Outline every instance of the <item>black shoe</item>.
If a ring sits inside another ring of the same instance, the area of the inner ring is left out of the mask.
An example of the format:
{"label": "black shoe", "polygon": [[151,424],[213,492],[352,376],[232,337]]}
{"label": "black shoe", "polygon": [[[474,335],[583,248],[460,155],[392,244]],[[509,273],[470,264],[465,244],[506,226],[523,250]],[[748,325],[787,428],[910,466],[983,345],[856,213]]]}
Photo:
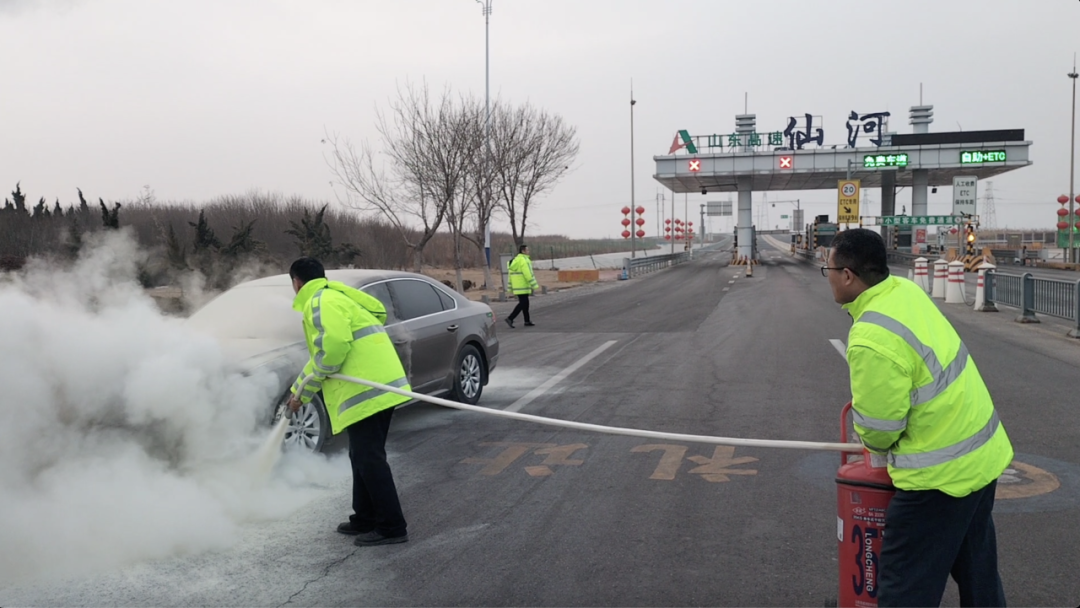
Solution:
{"label": "black shoe", "polygon": [[347,521],[338,525],[336,531],[341,534],[353,536],[373,532],[373,527],[361,527],[351,521]]}
{"label": "black shoe", "polygon": [[505,320],[508,326],[513,329],[515,327],[513,321],[513,320],[508,317]]}
{"label": "black shoe", "polygon": [[375,531],[371,531],[360,535],[354,540],[354,545],[361,546],[372,546],[403,543],[408,542],[408,534],[392,537],[387,537],[382,535]]}
{"label": "black shoe", "polygon": [[532,327],[536,325],[535,324],[531,322],[526,322],[525,321],[524,326],[528,327]]}

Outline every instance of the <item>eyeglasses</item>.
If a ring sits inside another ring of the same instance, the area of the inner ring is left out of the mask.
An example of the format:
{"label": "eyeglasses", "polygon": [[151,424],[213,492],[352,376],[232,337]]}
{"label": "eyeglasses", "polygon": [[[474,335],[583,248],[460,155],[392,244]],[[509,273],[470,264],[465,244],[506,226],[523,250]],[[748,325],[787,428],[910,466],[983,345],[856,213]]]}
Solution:
{"label": "eyeglasses", "polygon": [[828,277],[828,270],[849,270],[854,276],[859,276],[858,272],[848,267],[835,267],[821,266],[820,270],[823,277]]}

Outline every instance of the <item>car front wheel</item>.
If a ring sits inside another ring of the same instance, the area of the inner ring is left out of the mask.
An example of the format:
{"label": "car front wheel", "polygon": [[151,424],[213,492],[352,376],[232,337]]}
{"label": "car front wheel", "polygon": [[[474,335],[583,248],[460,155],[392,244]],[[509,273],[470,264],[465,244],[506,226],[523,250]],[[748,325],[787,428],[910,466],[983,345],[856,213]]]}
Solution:
{"label": "car front wheel", "polygon": [[479,352],[474,345],[465,345],[459,353],[456,360],[454,383],[451,396],[453,400],[463,403],[473,405],[479,401],[483,389],[484,369],[483,361]]}
{"label": "car front wheel", "polygon": [[[321,452],[330,437],[331,433],[329,420],[321,394],[316,394],[311,401],[301,407],[295,414],[291,414],[284,440],[285,449],[299,449],[312,452]],[[275,425],[283,414],[288,408],[284,406],[279,409],[274,418]]]}

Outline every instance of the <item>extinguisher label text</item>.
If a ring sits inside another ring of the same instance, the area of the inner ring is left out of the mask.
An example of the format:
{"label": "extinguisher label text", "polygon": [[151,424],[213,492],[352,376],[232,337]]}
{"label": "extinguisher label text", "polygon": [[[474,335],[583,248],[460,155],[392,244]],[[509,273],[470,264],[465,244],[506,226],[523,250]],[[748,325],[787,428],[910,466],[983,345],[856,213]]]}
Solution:
{"label": "extinguisher label text", "polygon": [[878,556],[876,539],[881,538],[881,529],[868,526],[864,529],[858,525],[854,525],[852,531],[852,543],[856,544],[859,549],[854,556],[858,574],[852,576],[853,587],[857,595],[865,594],[871,598],[876,598],[877,592]]}

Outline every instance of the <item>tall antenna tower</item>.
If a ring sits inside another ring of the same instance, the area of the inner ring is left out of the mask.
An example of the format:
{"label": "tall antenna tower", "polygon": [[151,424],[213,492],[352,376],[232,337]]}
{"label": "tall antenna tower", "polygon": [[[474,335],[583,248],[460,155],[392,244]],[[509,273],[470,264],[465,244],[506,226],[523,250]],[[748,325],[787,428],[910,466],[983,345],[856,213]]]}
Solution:
{"label": "tall antenna tower", "polygon": [[994,201],[993,182],[988,180],[984,196],[983,211],[980,218],[981,229],[996,229],[996,213]]}

